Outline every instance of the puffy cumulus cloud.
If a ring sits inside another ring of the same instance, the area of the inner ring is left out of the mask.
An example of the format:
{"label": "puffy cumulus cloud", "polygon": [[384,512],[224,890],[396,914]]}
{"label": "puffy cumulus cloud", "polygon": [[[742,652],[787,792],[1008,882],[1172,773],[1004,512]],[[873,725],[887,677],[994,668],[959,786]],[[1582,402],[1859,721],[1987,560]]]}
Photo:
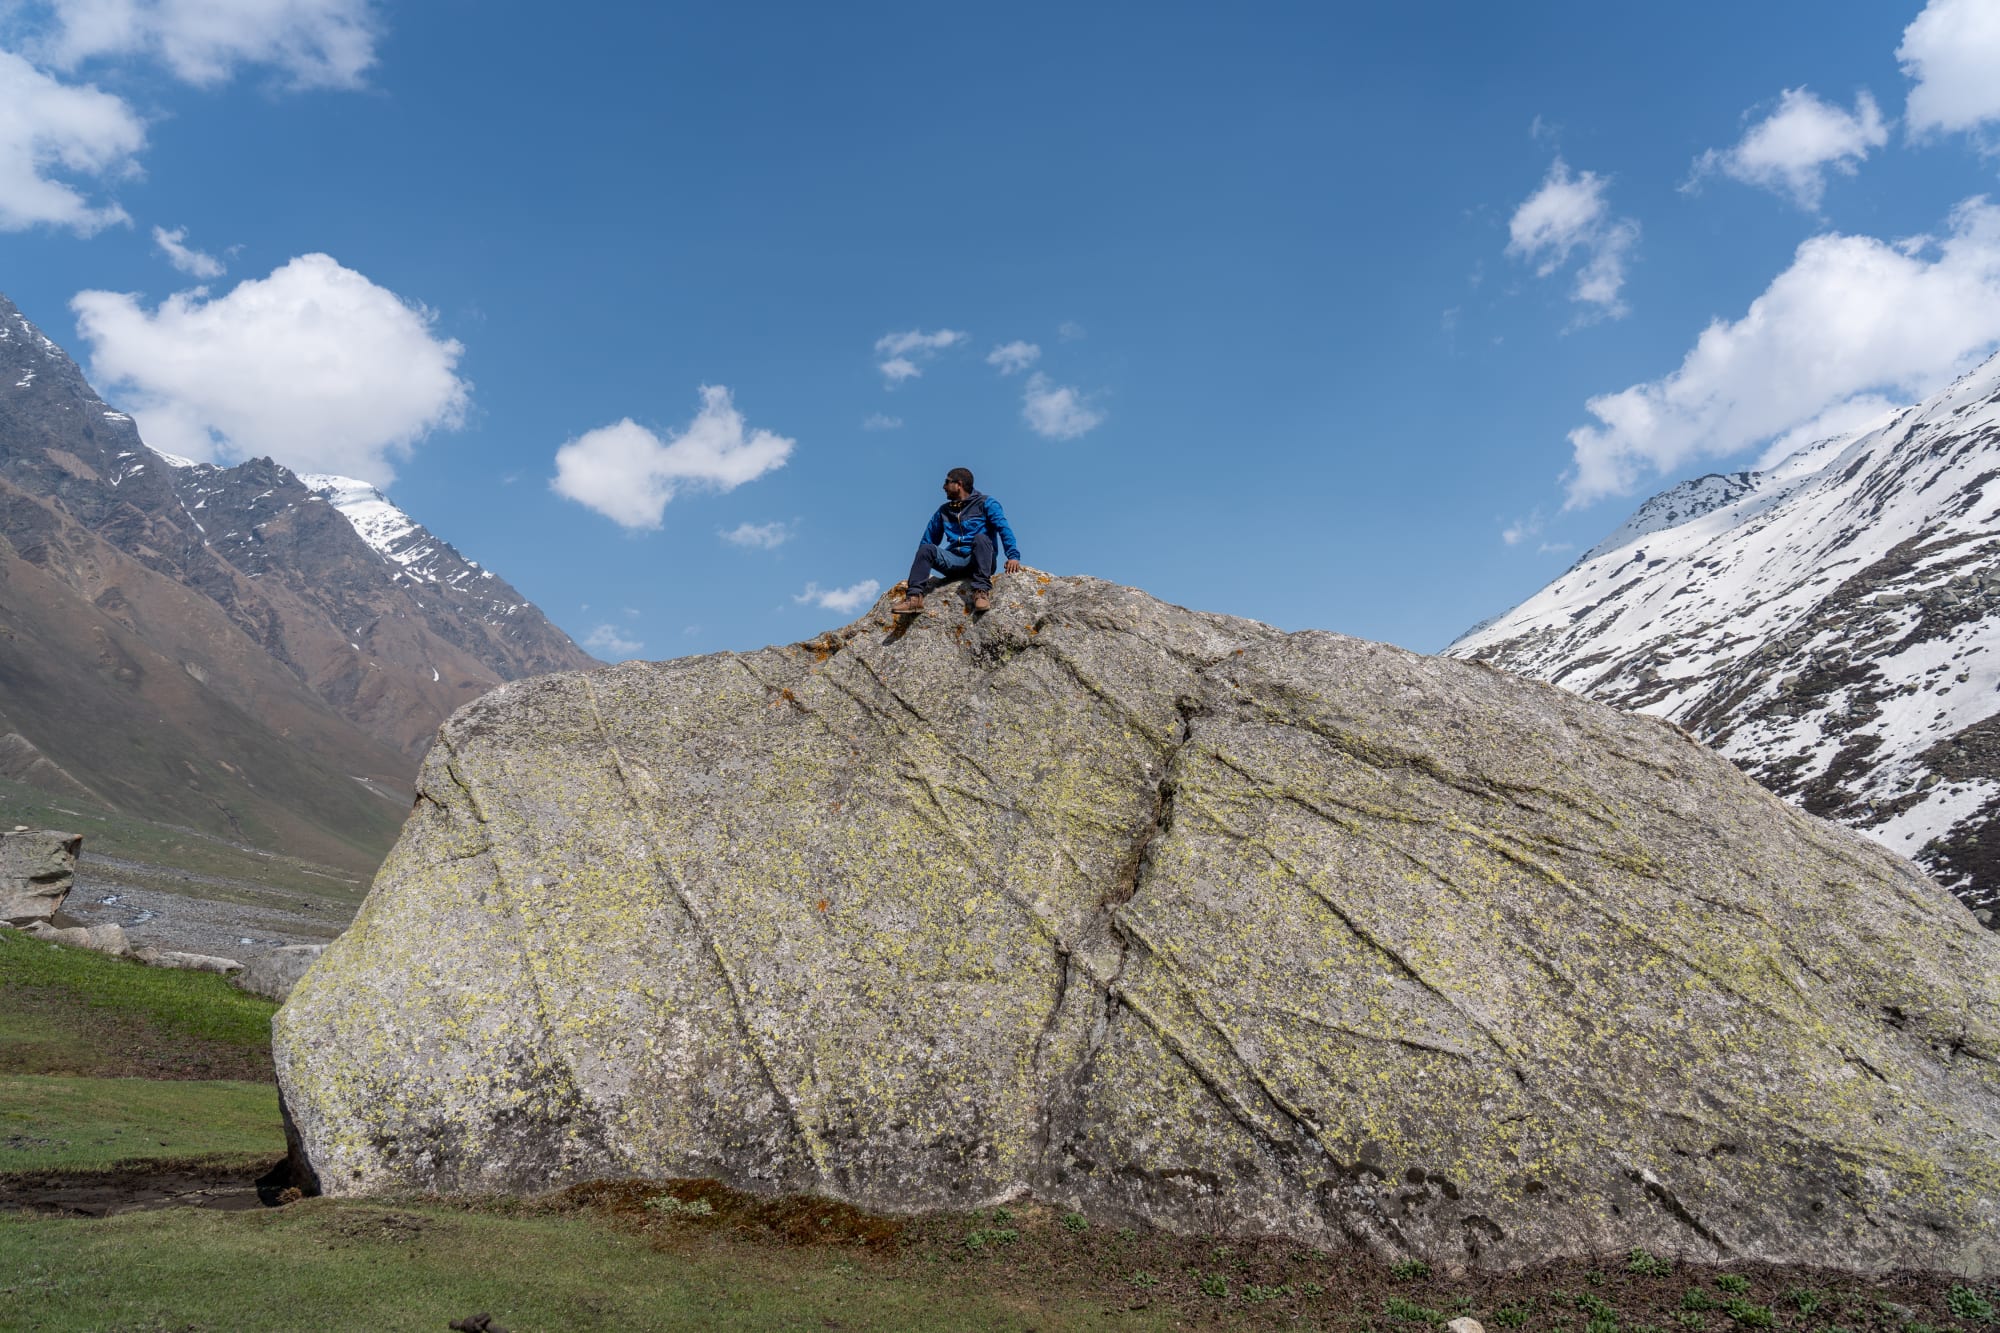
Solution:
{"label": "puffy cumulus cloud", "polygon": [[941,329],[930,333],[915,330],[886,334],[877,340],[874,350],[881,359],[876,363],[888,386],[892,387],[922,374],[921,365],[945,350],[968,340],[969,335],[962,331]]}
{"label": "puffy cumulus cloud", "polygon": [[877,412],[869,415],[862,423],[862,429],[870,431],[894,430],[902,428],[904,424],[903,419]]}
{"label": "puffy cumulus cloud", "polygon": [[1905,75],[1915,82],[1907,98],[1905,117],[1909,131],[1975,131],[2000,120],[2000,8],[1990,0],[1932,0],[1905,30],[1896,54]]}
{"label": "puffy cumulus cloud", "polygon": [[455,340],[436,336],[433,315],[323,254],[309,254],[212,300],[204,287],[176,294],[149,313],[132,294],[83,291],[72,300],[96,382],[131,411],[149,445],[191,458],[226,462],[265,454],[301,472],[334,473],[385,485],[394,477],[393,461],[431,431],[461,425],[471,387],[455,373],[464,348]]}
{"label": "puffy cumulus cloud", "polygon": [[1893,244],[1871,237],[1828,234],[1808,239],[1740,320],[1712,322],[1672,374],[1587,401],[1596,422],[1570,432],[1575,461],[1568,485],[1567,508],[1631,490],[1646,473],[1671,471],[1696,458],[1725,455],[1774,438],[1837,409],[1857,413],[1878,405],[1871,395],[1923,396],[2000,343],[2000,209],[1978,196],[1952,211],[1948,236]]}
{"label": "puffy cumulus cloud", "polygon": [[1888,129],[1873,97],[1864,90],[1858,94],[1853,112],[1823,101],[1803,87],[1784,90],[1775,111],[1751,127],[1734,147],[1724,151],[1710,150],[1697,159],[1688,185],[1695,185],[1705,176],[1716,173],[1787,196],[1803,209],[1816,212],[1822,199],[1829,170],[1851,176],[1870,152],[1887,144]]}
{"label": "puffy cumulus cloud", "polygon": [[1534,264],[1538,276],[1548,277],[1569,264],[1573,256],[1579,259],[1570,299],[1589,308],[1586,319],[1622,317],[1628,311],[1620,296],[1628,258],[1640,235],[1638,224],[1633,219],[1613,217],[1606,196],[1609,180],[1589,171],[1576,173],[1558,156],[1537,191],[1518,207],[1510,220],[1507,254]]}
{"label": "puffy cumulus cloud", "polygon": [[986,363],[997,368],[1002,375],[1010,375],[1026,369],[1039,359],[1042,350],[1038,345],[1018,340],[994,347],[985,359]]}
{"label": "puffy cumulus cloud", "polygon": [[726,386],[701,386],[701,409],[685,429],[664,439],[628,418],[573,439],[558,449],[551,489],[631,529],[658,529],[666,505],[685,487],[730,491],[785,464],[797,441],[763,430],[749,431]]}
{"label": "puffy cumulus cloud", "polygon": [[69,86],[42,72],[16,53],[0,51],[0,231],[18,231],[39,225],[63,226],[85,236],[130,218],[114,203],[93,204],[77,185],[79,181],[115,179],[137,172],[133,158],[145,145],[145,125],[124,101],[93,86]]}
{"label": "puffy cumulus cloud", "polygon": [[788,524],[776,521],[762,524],[753,524],[746,521],[734,528],[721,532],[723,540],[740,547],[770,550],[778,547],[790,539],[792,533]]}
{"label": "puffy cumulus cloud", "polygon": [[154,241],[174,267],[197,278],[212,279],[223,275],[226,267],[212,256],[189,247],[185,242],[187,230],[184,226],[170,231],[156,225],[153,230]]}
{"label": "puffy cumulus cloud", "polygon": [[880,593],[879,580],[867,579],[845,588],[823,589],[811,581],[800,594],[794,595],[794,603],[814,605],[844,614],[851,614],[872,603]]}
{"label": "puffy cumulus cloud", "polygon": [[56,68],[72,68],[91,59],[145,57],[157,60],[184,82],[206,86],[226,81],[240,65],[264,65],[280,70],[294,87],[357,87],[373,62],[379,25],[372,0],[47,0],[48,30],[35,41],[33,50]]}
{"label": "puffy cumulus cloud", "polygon": [[595,655],[608,660],[621,660],[635,656],[644,648],[643,642],[630,638],[615,625],[604,623],[596,626],[582,641],[582,646]]}
{"label": "puffy cumulus cloud", "polygon": [[1044,438],[1062,440],[1077,438],[1098,426],[1106,418],[1104,413],[1091,407],[1074,387],[1054,385],[1046,375],[1039,372],[1031,375],[1025,386],[1022,414],[1029,427]]}

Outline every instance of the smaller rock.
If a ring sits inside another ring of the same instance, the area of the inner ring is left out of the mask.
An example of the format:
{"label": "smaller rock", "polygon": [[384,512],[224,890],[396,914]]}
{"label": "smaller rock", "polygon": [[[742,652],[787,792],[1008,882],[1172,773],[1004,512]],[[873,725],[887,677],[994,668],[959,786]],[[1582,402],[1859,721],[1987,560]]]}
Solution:
{"label": "smaller rock", "polygon": [[243,990],[281,1002],[285,1001],[298,981],[327,948],[322,944],[300,944],[282,946],[250,959],[242,972],[232,979],[232,983]]}
{"label": "smaller rock", "polygon": [[0,835],[0,920],[16,926],[48,921],[57,912],[72,887],[76,861],[82,841],[81,835],[21,828]]}
{"label": "smaller rock", "polygon": [[1447,1333],[1485,1333],[1483,1326],[1479,1321],[1468,1317],[1461,1317],[1451,1320],[1447,1325]]}
{"label": "smaller rock", "polygon": [[106,923],[95,925],[58,925],[48,922],[34,922],[20,928],[23,932],[46,942],[82,948],[121,957],[128,952],[128,942],[122,927],[115,923]]}
{"label": "smaller rock", "polygon": [[243,965],[240,961],[221,957],[182,952],[145,949],[135,952],[133,956],[151,965],[166,968],[207,971],[225,975],[242,970]]}

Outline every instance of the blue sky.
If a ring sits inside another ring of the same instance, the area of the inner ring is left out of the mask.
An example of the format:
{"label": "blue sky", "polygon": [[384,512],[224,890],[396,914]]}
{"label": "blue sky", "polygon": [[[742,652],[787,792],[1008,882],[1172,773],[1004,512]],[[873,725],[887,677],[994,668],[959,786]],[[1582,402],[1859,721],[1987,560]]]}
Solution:
{"label": "blue sky", "polygon": [[345,0],[0,0],[0,289],[79,358],[156,447],[225,462],[253,455],[377,480],[415,518],[509,579],[599,655],[660,657],[797,640],[843,620],[860,589],[900,578],[948,467],[964,464],[1005,504],[1030,565],[1131,583],[1178,603],[1432,650],[1537,590],[1648,495],[1686,475],[1754,464],[1780,439],[1834,429],[1935,388],[1999,344],[2000,0],[1744,4],[872,6],[405,4]]}

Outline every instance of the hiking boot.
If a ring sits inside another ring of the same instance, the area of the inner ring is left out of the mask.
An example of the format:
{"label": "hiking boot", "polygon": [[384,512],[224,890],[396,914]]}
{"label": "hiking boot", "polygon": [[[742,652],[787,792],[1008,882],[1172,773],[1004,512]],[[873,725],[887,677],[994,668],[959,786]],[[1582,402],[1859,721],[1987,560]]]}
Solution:
{"label": "hiking boot", "polygon": [[889,608],[890,612],[895,615],[908,615],[921,613],[924,609],[925,601],[924,596],[920,594],[909,594]]}
{"label": "hiking boot", "polygon": [[990,610],[991,604],[990,590],[984,589],[975,590],[971,605],[971,609],[975,612],[985,612]]}

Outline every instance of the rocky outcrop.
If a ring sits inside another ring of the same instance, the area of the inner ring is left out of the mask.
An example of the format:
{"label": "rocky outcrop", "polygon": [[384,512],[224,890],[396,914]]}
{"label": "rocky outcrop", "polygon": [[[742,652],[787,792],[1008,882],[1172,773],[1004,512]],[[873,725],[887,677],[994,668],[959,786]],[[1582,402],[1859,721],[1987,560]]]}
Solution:
{"label": "rocky outcrop", "polygon": [[250,959],[240,972],[232,978],[232,984],[246,991],[280,1002],[286,1000],[298,981],[323,953],[326,946],[321,944],[284,945]]}
{"label": "rocky outcrop", "polygon": [[811,644],[519,681],[457,712],[425,762],[417,806],[354,925],[303,979],[274,1023],[275,1058],[300,1157],[330,1193],[526,1191],[604,1176],[715,1176],[748,1190],[812,1190],[883,1210],[976,1205],[1028,1193],[1091,1214],[1498,1266],[1642,1245],[1687,1256],[2000,1272],[2000,943],[1905,860],[1784,804],[1678,729],[1474,664],[1183,610],[1096,579],[1002,576],[992,613],[976,619],[947,597],[907,624],[875,612]]}
{"label": "rocky outcrop", "polygon": [[49,921],[59,909],[73,886],[75,866],[82,840],[81,835],[41,830],[18,829],[0,835],[0,923],[21,926]]}

